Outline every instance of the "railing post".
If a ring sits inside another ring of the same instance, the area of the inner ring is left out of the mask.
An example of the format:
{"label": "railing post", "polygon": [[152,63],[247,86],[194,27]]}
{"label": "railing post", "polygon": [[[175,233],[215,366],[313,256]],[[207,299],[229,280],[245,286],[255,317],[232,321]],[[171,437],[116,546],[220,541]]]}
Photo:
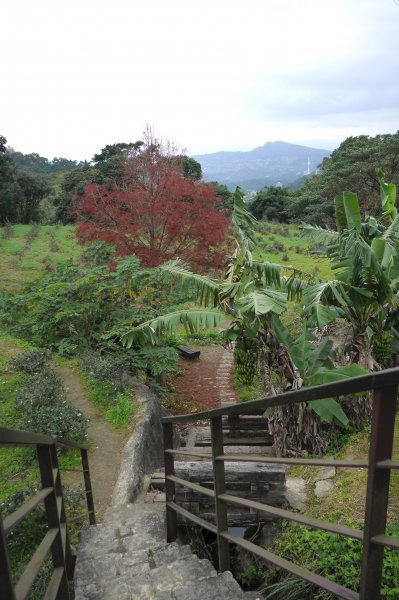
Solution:
{"label": "railing post", "polygon": [[49,446],[52,466],[57,471],[54,479],[53,475],[53,483],[56,495],[57,507],[60,524],[61,532],[65,537],[65,542],[63,539],[63,548],[67,573],[67,580],[72,581],[74,572],[75,562],[75,558],[72,554],[66,517],[65,504],[61,480],[61,476],[58,461],[56,444]]}
{"label": "railing post", "polygon": [[91,481],[90,474],[87,449],[81,448],[81,462],[83,470],[86,497],[87,507],[89,517],[89,521],[90,525],[95,525],[96,521],[94,503]]}
{"label": "railing post", "polygon": [[0,598],[3,599],[15,600],[14,586],[13,586],[7,546],[6,536],[5,536],[2,517],[0,513],[0,584]]}
{"label": "railing post", "polygon": [[397,386],[390,386],[385,388],[374,390],[371,432],[370,440],[369,463],[366,499],[366,504],[360,590],[359,600],[378,600],[380,596],[384,550],[383,546],[375,544],[370,539],[385,532],[389,494],[390,469],[376,469],[377,462],[392,459],[397,395],[398,391]]}
{"label": "railing post", "polygon": [[166,513],[167,539],[167,543],[177,540],[177,513],[168,504],[175,501],[175,482],[168,480],[168,475],[174,475],[174,455],[165,451],[173,449],[173,423],[163,423],[164,456],[165,476]]}
{"label": "railing post", "polygon": [[212,457],[214,481],[215,501],[215,506],[217,533],[219,568],[220,572],[226,571],[230,569],[230,563],[229,544],[227,540],[221,537],[221,532],[228,531],[227,504],[220,500],[218,496],[225,493],[225,473],[224,462],[215,460],[217,456],[223,455],[223,439],[222,416],[211,418],[211,429]]}
{"label": "railing post", "polygon": [[[63,574],[58,593],[57,600],[69,600],[66,560],[63,542],[60,519],[57,503],[57,488],[54,481],[53,468],[55,468],[53,464],[52,455],[56,450],[54,445],[54,452],[49,445],[38,445],[37,448],[42,487],[52,487],[54,491],[45,498],[45,506],[48,528],[51,529],[57,529],[58,533],[51,547],[54,568],[63,568]],[[59,479],[59,472],[57,476]]]}

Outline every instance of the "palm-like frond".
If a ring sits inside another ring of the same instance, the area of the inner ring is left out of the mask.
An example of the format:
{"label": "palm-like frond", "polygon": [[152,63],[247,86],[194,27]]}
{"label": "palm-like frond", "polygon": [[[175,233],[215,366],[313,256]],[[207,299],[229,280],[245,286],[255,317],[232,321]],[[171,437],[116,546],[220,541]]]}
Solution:
{"label": "palm-like frond", "polygon": [[254,245],[255,243],[253,235],[254,230],[253,226],[257,221],[253,215],[247,210],[244,200],[244,193],[239,186],[237,187],[233,196],[234,202],[233,210],[231,216],[232,222],[236,227],[240,235],[241,242],[248,244],[249,239]]}
{"label": "palm-like frond", "polygon": [[264,261],[252,260],[252,264],[247,267],[247,271],[249,272],[249,277],[256,277],[261,280],[264,284],[269,285],[273,285],[280,286],[281,265],[264,260]]}
{"label": "palm-like frond", "polygon": [[381,239],[388,241],[394,246],[399,249],[399,214],[397,214],[383,234],[382,233]]}
{"label": "palm-like frond", "polygon": [[312,241],[320,243],[329,244],[337,241],[339,235],[337,231],[332,230],[321,227],[315,225],[311,225],[304,223],[301,224],[302,231],[302,235],[311,238]]}
{"label": "palm-like frond", "polygon": [[222,322],[230,319],[230,317],[220,310],[212,309],[188,309],[190,310],[177,311],[151,319],[133,328],[121,336],[122,344],[129,349],[134,342],[142,344],[155,344],[159,339],[161,335],[166,333],[173,334],[178,333],[179,327],[183,326],[187,332],[192,334],[197,332],[203,328],[213,328]]}
{"label": "palm-like frond", "polygon": [[194,288],[198,296],[198,302],[202,305],[215,307],[218,303],[218,297],[219,283],[210,277],[192,272],[187,267],[181,260],[177,258],[162,265],[159,268],[161,272],[175,279],[179,280],[183,289]]}
{"label": "palm-like frond", "polygon": [[320,327],[327,325],[339,315],[333,305],[338,303],[339,306],[346,308],[351,301],[347,293],[345,284],[337,280],[318,283],[314,285],[308,286],[304,293],[304,297],[305,313],[313,313]]}

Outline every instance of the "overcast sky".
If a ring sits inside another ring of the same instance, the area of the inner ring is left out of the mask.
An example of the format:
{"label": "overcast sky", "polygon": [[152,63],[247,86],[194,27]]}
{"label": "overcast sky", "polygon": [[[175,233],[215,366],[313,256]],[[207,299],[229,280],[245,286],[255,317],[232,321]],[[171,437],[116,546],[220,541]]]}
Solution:
{"label": "overcast sky", "polygon": [[399,129],[399,0],[180,0],[36,0],[15,0],[1,3],[0,132],[14,149],[27,153],[36,152],[49,158],[60,156],[76,159],[89,159],[105,144],[139,140],[147,122],[156,132],[183,147],[192,155],[220,150],[249,150],[268,141],[280,140],[331,149],[350,135],[392,133]]}

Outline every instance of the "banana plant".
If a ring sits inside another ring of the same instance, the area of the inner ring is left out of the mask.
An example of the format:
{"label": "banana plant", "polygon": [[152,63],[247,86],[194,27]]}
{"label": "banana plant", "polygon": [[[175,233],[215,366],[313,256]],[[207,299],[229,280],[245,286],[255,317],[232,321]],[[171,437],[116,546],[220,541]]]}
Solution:
{"label": "banana plant", "polygon": [[372,369],[376,363],[372,353],[372,344],[377,348],[382,339],[394,335],[399,338],[394,326],[398,314],[399,298],[399,217],[396,207],[396,185],[385,183],[383,171],[377,168],[377,174],[380,184],[381,207],[385,221],[381,222],[368,214],[362,221],[357,195],[351,192],[346,192],[335,198],[337,233],[304,225],[304,233],[320,240],[324,235],[328,245],[328,253],[332,261],[332,267],[336,274],[334,280],[308,286],[304,293],[304,311],[308,316],[313,315],[318,325],[323,326],[333,321],[338,317],[343,317],[351,324],[353,333],[353,346],[356,357],[363,366]]}
{"label": "banana plant", "polygon": [[121,337],[122,343],[129,347],[134,343],[145,344],[154,344],[163,333],[176,333],[181,326],[192,333],[203,327],[213,327],[225,321],[230,321],[227,330],[227,338],[236,339],[244,332],[254,338],[272,314],[279,315],[285,310],[288,298],[302,294],[302,285],[299,272],[293,269],[289,277],[284,277],[282,266],[270,262],[255,260],[252,255],[251,248],[253,244],[251,232],[255,218],[246,210],[241,190],[237,187],[232,220],[239,234],[234,252],[222,280],[218,281],[208,276],[194,273],[178,258],[158,267],[161,278],[180,282],[181,286],[196,292],[200,308],[178,311],[152,319],[125,332]]}
{"label": "banana plant", "polygon": [[[322,340],[319,344],[315,344],[315,338],[306,322],[300,335],[294,340],[277,316],[272,318],[275,335],[279,341],[288,351],[300,377],[299,384],[295,387],[318,385],[365,374],[367,371],[356,364],[336,367],[333,362],[333,342],[329,339]],[[337,401],[333,398],[311,401],[309,404],[313,411],[317,413],[324,422],[331,423],[335,419],[344,426],[348,425],[349,419]]]}

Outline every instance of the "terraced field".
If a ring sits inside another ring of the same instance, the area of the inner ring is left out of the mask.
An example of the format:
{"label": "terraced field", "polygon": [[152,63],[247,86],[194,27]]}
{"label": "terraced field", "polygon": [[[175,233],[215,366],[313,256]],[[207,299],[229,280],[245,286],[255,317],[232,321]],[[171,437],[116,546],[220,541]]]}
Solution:
{"label": "terraced field", "polygon": [[24,282],[35,279],[44,272],[54,270],[57,265],[66,260],[70,259],[77,260],[82,251],[74,235],[74,225],[61,226],[32,224],[34,225],[14,225],[0,228],[0,252],[1,256],[0,271],[1,290],[8,290],[12,291],[20,289]]}

